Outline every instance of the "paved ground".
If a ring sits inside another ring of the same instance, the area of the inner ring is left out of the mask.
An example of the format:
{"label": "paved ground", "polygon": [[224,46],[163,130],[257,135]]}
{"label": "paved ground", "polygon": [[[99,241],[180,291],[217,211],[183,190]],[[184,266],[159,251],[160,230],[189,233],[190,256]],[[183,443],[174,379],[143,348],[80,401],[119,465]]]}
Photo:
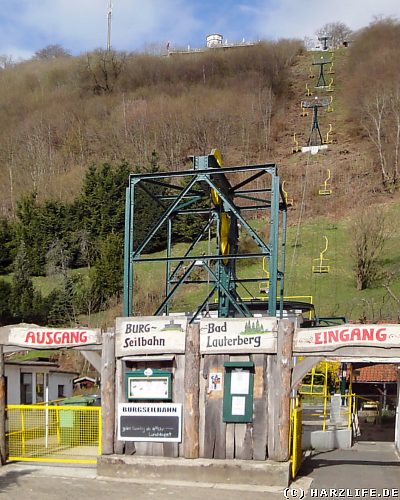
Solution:
{"label": "paved ground", "polygon": [[[0,468],[0,499],[19,500],[129,500],[163,499],[186,500],[220,500],[225,497],[231,500],[279,500],[300,497],[302,491],[310,498],[329,498],[329,489],[345,494],[341,498],[372,498],[374,497],[357,490],[373,488],[383,498],[400,498],[400,494],[387,495],[388,490],[400,490],[400,460],[394,449],[393,443],[389,441],[391,430],[375,426],[368,429],[364,427],[362,437],[369,440],[359,441],[351,450],[335,450],[331,452],[311,454],[305,461],[300,472],[301,476],[286,494],[277,488],[270,488],[207,484],[201,486],[195,483],[154,484],[148,481],[139,483],[97,479],[95,468],[83,467],[48,466],[28,463],[13,463]],[[321,495],[316,494],[317,489],[322,491]],[[374,441],[374,437],[381,440]]]}
{"label": "paved ground", "polygon": [[[387,442],[361,441],[348,450],[336,450],[329,452],[314,454],[307,458],[301,469],[301,474],[313,480],[311,486],[314,494],[315,489],[335,490],[346,489],[345,498],[351,498],[350,493],[356,498],[357,494],[356,489],[376,489],[377,495],[359,492],[358,497],[369,498],[383,497],[390,498],[400,498],[400,462],[398,456],[395,452],[393,443]],[[314,495],[309,492],[309,497],[320,498],[327,498],[326,494]],[[394,492],[386,490],[399,490],[398,494]]]}
{"label": "paved ground", "polygon": [[[0,499],[17,500],[130,500],[154,499],[161,500],[167,499],[182,500],[220,500],[225,497],[231,500],[283,500],[283,492],[277,488],[245,487],[241,488],[211,484],[200,486],[194,483],[182,485],[172,484],[153,484],[148,482],[136,483],[96,479],[96,472],[94,468],[61,467],[30,464],[10,464],[0,468]],[[303,478],[296,484],[305,490],[309,487],[311,481],[307,478]]]}

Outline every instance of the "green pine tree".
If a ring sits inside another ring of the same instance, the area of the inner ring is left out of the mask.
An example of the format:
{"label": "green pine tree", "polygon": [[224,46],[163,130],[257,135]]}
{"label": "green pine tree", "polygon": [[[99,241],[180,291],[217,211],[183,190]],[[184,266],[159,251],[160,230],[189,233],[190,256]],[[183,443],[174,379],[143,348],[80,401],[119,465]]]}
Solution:
{"label": "green pine tree", "polygon": [[119,297],[122,291],[123,283],[123,238],[118,234],[110,233],[101,244],[100,252],[100,256],[95,266],[93,285],[93,293],[96,299],[96,305],[97,309],[103,309],[107,304],[108,300],[112,297]]}
{"label": "green pine tree", "polygon": [[3,280],[0,280],[0,326],[6,325],[12,322],[11,304],[11,300],[10,300],[12,288],[10,284]]}
{"label": "green pine tree", "polygon": [[14,264],[14,273],[12,282],[11,299],[10,297],[11,309],[14,319],[21,322],[28,322],[33,314],[33,310],[34,290],[31,278],[29,261],[24,241],[22,241],[19,248]]}

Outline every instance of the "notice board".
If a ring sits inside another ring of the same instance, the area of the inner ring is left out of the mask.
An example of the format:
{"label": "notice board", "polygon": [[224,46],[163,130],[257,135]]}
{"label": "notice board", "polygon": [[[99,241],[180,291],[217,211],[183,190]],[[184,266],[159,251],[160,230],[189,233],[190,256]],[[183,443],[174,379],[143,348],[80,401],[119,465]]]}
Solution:
{"label": "notice board", "polygon": [[118,439],[122,441],[134,441],[139,442],[143,441],[154,442],[181,442],[182,414],[182,404],[164,403],[156,404],[148,403],[144,404],[134,403],[120,403],[118,406]]}

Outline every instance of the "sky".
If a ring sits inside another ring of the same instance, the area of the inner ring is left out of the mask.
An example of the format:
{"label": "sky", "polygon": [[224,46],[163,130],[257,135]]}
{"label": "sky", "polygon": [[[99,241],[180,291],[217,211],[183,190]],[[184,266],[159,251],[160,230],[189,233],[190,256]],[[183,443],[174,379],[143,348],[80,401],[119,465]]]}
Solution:
{"label": "sky", "polygon": [[[220,33],[228,43],[263,39],[274,40],[281,38],[301,38],[313,36],[316,30],[331,22],[343,22],[353,30],[366,26],[377,17],[394,17],[400,20],[400,0],[212,0],[113,0],[111,43],[116,50],[136,51],[151,50],[155,47],[164,47],[168,41],[171,48],[204,47],[206,34]],[[109,0],[0,0],[0,55],[10,56],[15,60],[29,58],[39,49],[58,43],[75,56],[107,45],[107,16]]]}

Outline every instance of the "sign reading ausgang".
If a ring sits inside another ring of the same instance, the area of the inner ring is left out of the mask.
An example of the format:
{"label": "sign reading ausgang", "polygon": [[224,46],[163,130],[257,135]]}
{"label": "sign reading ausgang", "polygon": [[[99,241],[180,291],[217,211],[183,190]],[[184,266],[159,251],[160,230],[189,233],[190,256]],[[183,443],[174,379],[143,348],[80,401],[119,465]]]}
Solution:
{"label": "sign reading ausgang", "polygon": [[222,318],[214,319],[205,318],[200,320],[200,349],[201,353],[227,353],[231,352],[238,353],[275,353],[277,348],[277,327],[278,323],[275,318],[232,318],[226,319]]}
{"label": "sign reading ausgang", "polygon": [[187,321],[185,317],[166,317],[141,317],[117,318],[116,323],[116,356],[120,357],[128,355],[143,354],[176,353],[181,353],[185,352],[185,344]]}
{"label": "sign reading ausgang", "polygon": [[376,324],[347,324],[339,326],[321,327],[311,329],[297,329],[294,336],[294,340],[293,351],[300,352],[332,351],[342,347],[355,346],[375,347],[386,348],[395,347],[400,348],[400,325]]}
{"label": "sign reading ausgang", "polygon": [[49,348],[76,347],[86,345],[101,343],[99,330],[63,329],[58,329],[42,327],[11,327],[7,342],[8,345],[19,346],[30,348],[37,348],[44,349]]}
{"label": "sign reading ausgang", "polygon": [[182,405],[170,403],[156,404],[120,403],[118,406],[118,439],[124,441],[129,441],[176,442],[181,442],[182,412]]}

